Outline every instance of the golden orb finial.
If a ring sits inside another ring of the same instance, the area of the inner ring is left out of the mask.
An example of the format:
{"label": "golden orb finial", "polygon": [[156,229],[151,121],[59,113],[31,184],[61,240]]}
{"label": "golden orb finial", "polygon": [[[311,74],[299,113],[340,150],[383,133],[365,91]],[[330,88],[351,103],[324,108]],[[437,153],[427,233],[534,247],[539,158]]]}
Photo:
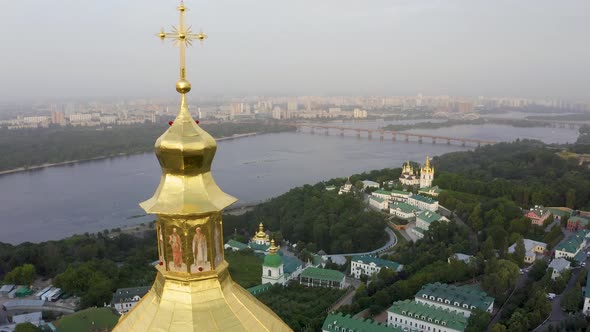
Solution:
{"label": "golden orb finial", "polygon": [[191,89],[191,83],[188,81],[184,79],[180,79],[176,84],[176,91],[182,94],[184,94],[188,93]]}

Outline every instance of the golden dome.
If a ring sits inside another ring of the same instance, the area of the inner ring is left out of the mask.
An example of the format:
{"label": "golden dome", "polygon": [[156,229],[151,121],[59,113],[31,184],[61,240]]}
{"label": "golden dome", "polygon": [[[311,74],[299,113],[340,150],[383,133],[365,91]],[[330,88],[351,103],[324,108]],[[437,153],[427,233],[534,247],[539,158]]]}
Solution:
{"label": "golden dome", "polygon": [[269,249],[269,253],[272,254],[276,254],[279,248],[280,247],[275,246],[275,241],[273,238],[271,241],[271,245]]}
{"label": "golden dome", "polygon": [[158,138],[155,145],[155,152],[162,169],[162,174],[160,183],[153,197],[139,205],[148,213],[167,214],[176,215],[199,214],[220,211],[224,208],[234,203],[237,199],[224,193],[216,184],[210,172],[212,162],[216,152],[217,145],[213,137],[197,125],[189,113],[183,95],[180,112],[173,123],[163,135]]}
{"label": "golden dome", "polygon": [[260,223],[259,226],[258,232],[256,232],[255,237],[256,238],[260,239],[264,239],[268,238],[268,236],[264,230],[264,228],[263,223]]}

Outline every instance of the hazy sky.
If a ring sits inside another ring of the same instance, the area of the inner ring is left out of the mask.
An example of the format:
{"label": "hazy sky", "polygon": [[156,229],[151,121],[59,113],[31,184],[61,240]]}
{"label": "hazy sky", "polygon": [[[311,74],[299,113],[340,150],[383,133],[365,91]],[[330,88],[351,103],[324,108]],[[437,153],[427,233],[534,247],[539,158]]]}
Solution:
{"label": "hazy sky", "polygon": [[[432,94],[582,98],[590,100],[590,1],[546,0],[432,1],[412,0],[187,0],[187,20],[197,31],[201,28],[210,36],[203,47],[191,47],[188,53],[188,76],[193,85],[193,94],[255,95],[272,94],[339,94],[375,95]],[[172,0],[17,0],[0,0],[0,99],[51,97],[60,98],[106,96],[160,97],[172,95],[178,72],[178,53],[168,41],[163,45],[154,35],[162,28],[177,23],[176,1]]]}

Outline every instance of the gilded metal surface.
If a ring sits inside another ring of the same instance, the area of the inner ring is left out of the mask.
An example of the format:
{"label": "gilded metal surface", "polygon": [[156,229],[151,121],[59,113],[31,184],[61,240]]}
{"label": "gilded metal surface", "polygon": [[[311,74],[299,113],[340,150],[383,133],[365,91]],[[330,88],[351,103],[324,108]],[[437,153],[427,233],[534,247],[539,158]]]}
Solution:
{"label": "gilded metal surface", "polygon": [[158,138],[155,146],[156,154],[162,169],[162,174],[160,183],[153,197],[139,205],[148,213],[183,215],[217,212],[234,203],[237,199],[222,192],[215,182],[210,172],[217,146],[215,141],[210,135],[197,125],[189,113],[183,93],[180,112],[173,123],[163,135]]}
{"label": "gilded metal surface", "polygon": [[202,33],[194,34],[184,24],[185,7],[182,1],[177,9],[180,13],[180,24],[171,34],[162,30],[157,36],[163,39],[174,38],[176,45],[180,46],[180,78],[175,87],[181,95],[180,112],[168,130],[156,140],[155,151],[162,169],[160,183],[153,197],[139,205],[146,211],[157,215],[156,230],[159,260],[158,273],[152,288],[132,310],[122,316],[114,330],[118,332],[207,331],[292,331],[275,313],[232,280],[228,271],[228,263],[224,260],[221,210],[237,200],[226,194],[217,186],[210,172],[211,166],[217,147],[215,140],[195,123],[188,110],[185,94],[190,91],[191,85],[186,79],[185,50],[194,38],[202,42],[207,36]]}
{"label": "gilded metal surface", "polygon": [[142,332],[149,331],[278,331],[292,331],[280,318],[260,302],[252,295],[234,282],[229,275],[226,270],[222,270],[217,277],[188,282],[182,279],[175,279],[163,273],[159,272],[152,288],[132,310],[121,318],[114,331]]}

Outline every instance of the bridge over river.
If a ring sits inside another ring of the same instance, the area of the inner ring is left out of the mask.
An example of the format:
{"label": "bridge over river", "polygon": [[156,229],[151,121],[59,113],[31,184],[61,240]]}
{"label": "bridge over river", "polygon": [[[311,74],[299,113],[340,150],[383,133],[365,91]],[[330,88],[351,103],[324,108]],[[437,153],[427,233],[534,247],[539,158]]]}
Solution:
{"label": "bridge over river", "polygon": [[388,137],[393,141],[400,139],[407,142],[414,141],[421,143],[425,140],[429,141],[433,144],[439,143],[454,144],[458,144],[464,146],[478,146],[496,144],[497,142],[495,141],[456,137],[441,136],[425,134],[415,133],[404,131],[395,131],[379,129],[361,128],[346,127],[329,125],[325,125],[305,123],[297,123],[291,125],[297,127],[297,132],[308,132],[313,134],[318,133],[322,133],[326,135],[334,134],[342,136],[352,133],[359,137],[367,137],[371,139],[375,136],[377,136],[382,140]]}

